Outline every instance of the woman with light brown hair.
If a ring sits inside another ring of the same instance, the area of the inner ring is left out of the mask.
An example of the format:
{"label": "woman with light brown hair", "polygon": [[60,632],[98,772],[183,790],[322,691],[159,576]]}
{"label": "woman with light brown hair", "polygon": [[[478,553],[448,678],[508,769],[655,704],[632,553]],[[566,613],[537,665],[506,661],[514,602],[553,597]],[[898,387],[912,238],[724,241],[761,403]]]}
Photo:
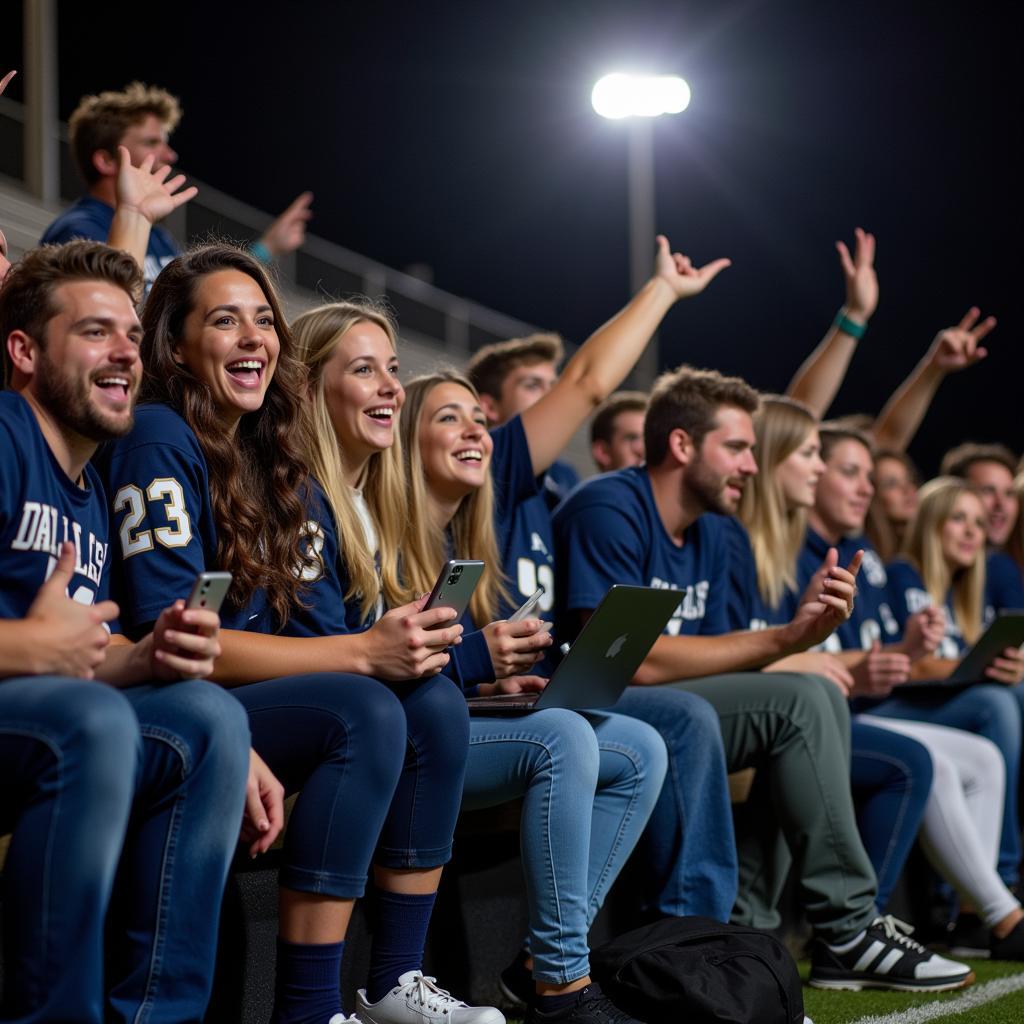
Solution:
{"label": "woman with light brown hair", "polygon": [[[472,715],[463,808],[476,809],[523,797],[521,840],[529,919],[529,947],[502,976],[506,991],[532,1004],[534,1021],[596,1022],[601,1017],[626,1024],[630,1019],[604,996],[590,978],[586,934],[607,892],[640,835],[660,791],[666,767],[665,746],[657,732],[645,723],[607,712],[584,715],[564,709],[547,709],[516,716]],[[428,589],[445,558],[482,558],[488,565],[465,617],[464,642],[453,655],[453,674],[467,693],[517,692],[542,689],[547,680],[528,674],[551,640],[543,622],[535,616],[518,623],[495,619],[506,591],[494,514],[533,492],[537,484],[518,417],[490,434],[477,392],[466,378],[448,370],[410,381],[400,421],[411,527],[402,548],[403,577],[416,592]]]}

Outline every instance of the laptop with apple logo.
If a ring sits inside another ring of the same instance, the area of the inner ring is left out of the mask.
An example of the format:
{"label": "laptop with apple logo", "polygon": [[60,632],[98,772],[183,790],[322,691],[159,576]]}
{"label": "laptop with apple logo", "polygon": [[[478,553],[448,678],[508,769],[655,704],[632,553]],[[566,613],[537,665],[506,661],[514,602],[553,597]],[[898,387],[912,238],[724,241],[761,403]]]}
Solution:
{"label": "laptop with apple logo", "polygon": [[552,675],[545,689],[538,693],[506,694],[469,698],[467,702],[472,714],[518,713],[549,708],[580,710],[607,708],[616,703],[678,606],[681,596],[679,591],[614,584],[607,592]]}

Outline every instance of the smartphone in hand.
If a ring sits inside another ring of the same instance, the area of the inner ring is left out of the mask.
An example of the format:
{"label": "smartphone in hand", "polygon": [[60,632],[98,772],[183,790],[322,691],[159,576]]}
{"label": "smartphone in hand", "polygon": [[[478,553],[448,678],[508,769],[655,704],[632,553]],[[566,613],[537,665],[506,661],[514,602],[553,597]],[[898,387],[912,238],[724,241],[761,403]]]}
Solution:
{"label": "smartphone in hand", "polygon": [[456,615],[455,622],[465,613],[475,589],[484,571],[485,562],[477,560],[449,560],[441,571],[425,605],[424,610],[442,607],[454,609]]}
{"label": "smartphone in hand", "polygon": [[202,609],[219,612],[233,577],[230,572],[213,571],[198,573],[191,592],[186,602],[186,609]]}

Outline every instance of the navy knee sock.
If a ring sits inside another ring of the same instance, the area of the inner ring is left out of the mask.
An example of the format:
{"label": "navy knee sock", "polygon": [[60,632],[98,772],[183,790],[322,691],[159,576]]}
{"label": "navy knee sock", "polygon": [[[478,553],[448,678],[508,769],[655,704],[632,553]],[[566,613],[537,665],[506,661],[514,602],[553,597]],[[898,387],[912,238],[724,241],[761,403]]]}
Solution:
{"label": "navy knee sock", "polygon": [[292,943],[278,937],[275,1000],[271,1024],[325,1024],[334,1014],[341,1013],[340,980],[341,963],[345,942],[341,942],[316,945]]}
{"label": "navy knee sock", "polygon": [[402,894],[378,890],[376,896],[376,908],[367,991],[367,1000],[372,1003],[379,1001],[395,985],[402,974],[421,969],[427,929],[437,894]]}

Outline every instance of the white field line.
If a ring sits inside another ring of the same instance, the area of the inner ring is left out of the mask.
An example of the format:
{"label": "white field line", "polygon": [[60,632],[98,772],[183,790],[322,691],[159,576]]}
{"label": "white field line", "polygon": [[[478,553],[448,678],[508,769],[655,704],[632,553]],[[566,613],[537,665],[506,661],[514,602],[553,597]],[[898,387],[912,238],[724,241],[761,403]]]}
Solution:
{"label": "white field line", "polygon": [[934,1002],[885,1015],[876,1015],[861,1017],[850,1024],[920,1024],[924,1022],[965,1013],[1024,988],[1024,974],[1017,974],[1001,978],[994,979],[979,986],[973,987],[961,996],[947,1000]]}

